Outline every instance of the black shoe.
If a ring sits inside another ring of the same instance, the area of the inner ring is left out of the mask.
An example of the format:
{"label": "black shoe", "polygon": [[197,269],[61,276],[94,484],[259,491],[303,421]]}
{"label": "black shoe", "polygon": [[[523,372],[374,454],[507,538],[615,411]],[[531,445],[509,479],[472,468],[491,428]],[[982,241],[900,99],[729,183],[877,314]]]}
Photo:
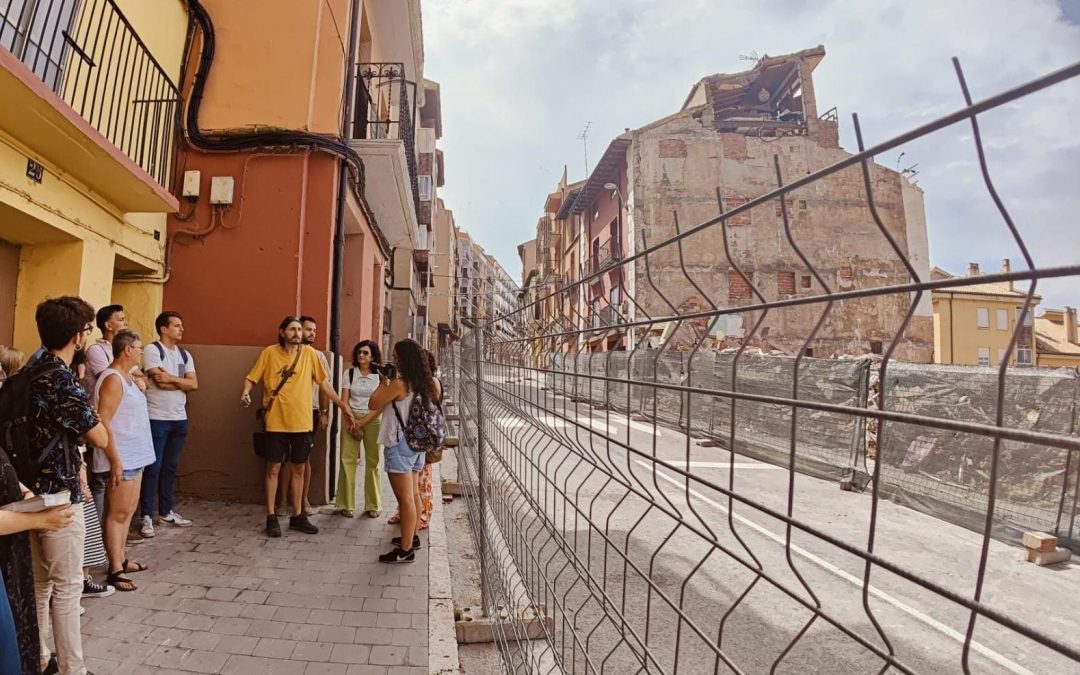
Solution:
{"label": "black shoe", "polygon": [[390,552],[379,556],[379,562],[390,564],[407,563],[411,563],[415,561],[415,550],[403,551],[399,546]]}
{"label": "black shoe", "polygon": [[58,675],[59,669],[57,659],[55,655],[52,655],[46,667],[42,672],[42,675]]}
{"label": "black shoe", "polygon": [[84,589],[82,593],[82,598],[98,598],[111,596],[115,590],[112,586],[105,584],[99,584],[88,578],[84,578]]}
{"label": "black shoe", "polygon": [[[413,542],[413,550],[420,548],[421,544],[420,539],[418,535],[414,535]],[[391,539],[391,543],[396,547],[400,548],[402,539],[398,536]]]}
{"label": "black shoe", "polygon": [[308,534],[317,534],[320,530],[308,520],[307,516],[301,514],[301,515],[290,517],[289,524],[289,529],[296,530]]}
{"label": "black shoe", "polygon": [[276,516],[270,514],[266,519],[266,533],[268,537],[276,538],[281,536],[281,529]]}

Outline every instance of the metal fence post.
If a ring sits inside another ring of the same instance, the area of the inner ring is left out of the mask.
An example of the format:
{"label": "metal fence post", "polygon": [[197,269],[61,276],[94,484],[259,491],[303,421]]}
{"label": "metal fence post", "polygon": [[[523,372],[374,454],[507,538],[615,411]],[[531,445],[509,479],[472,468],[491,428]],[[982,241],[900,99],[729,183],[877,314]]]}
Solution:
{"label": "metal fence post", "polygon": [[478,325],[474,331],[474,356],[476,364],[476,412],[478,463],[479,514],[480,578],[482,607],[485,616],[490,616],[490,597],[485,567],[488,545],[486,527],[486,478],[484,452],[484,421],[482,385],[483,371],[482,361],[483,353],[483,329]]}

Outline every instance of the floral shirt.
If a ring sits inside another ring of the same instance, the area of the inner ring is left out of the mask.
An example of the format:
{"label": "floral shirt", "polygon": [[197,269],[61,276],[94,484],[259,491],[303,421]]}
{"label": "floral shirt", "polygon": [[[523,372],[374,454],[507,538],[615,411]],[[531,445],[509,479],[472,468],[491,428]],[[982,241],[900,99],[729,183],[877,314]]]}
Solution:
{"label": "floral shirt", "polygon": [[66,433],[66,443],[59,443],[44,459],[41,473],[30,489],[39,494],[58,492],[67,489],[72,494],[72,501],[78,503],[83,500],[79,470],[82,462],[77,439],[99,424],[99,418],[77,376],[54,354],[47,352],[32,367],[35,371],[48,365],[60,363],[61,367],[38,379],[32,384],[30,405],[31,415],[29,438],[31,447],[45,449],[58,432]]}

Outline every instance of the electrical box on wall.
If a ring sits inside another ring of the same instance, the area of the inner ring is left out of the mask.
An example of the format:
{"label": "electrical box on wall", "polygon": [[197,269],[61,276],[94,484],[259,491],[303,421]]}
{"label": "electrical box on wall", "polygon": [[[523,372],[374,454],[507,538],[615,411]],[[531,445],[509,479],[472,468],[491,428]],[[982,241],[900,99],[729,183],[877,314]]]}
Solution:
{"label": "electrical box on wall", "polygon": [[212,178],[210,202],[215,205],[229,205],[233,203],[233,198],[234,178],[226,176],[226,177],[217,176]]}
{"label": "electrical box on wall", "polygon": [[189,170],[184,172],[184,179],[183,183],[182,196],[187,199],[196,200],[200,194],[201,172],[196,170]]}

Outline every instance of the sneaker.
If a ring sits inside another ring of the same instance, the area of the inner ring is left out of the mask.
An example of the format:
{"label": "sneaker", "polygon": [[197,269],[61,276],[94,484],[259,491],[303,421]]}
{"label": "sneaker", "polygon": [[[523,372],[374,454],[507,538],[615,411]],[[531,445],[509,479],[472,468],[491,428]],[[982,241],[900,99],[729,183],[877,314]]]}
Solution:
{"label": "sneaker", "polygon": [[155,536],[155,531],[152,518],[148,515],[142,517],[142,524],[140,532],[144,538],[151,538]]}
{"label": "sneaker", "polygon": [[140,544],[145,542],[144,537],[139,534],[132,531],[127,532],[126,545],[135,545]]}
{"label": "sneaker", "polygon": [[95,583],[91,578],[84,578],[84,589],[82,593],[82,598],[101,598],[110,596],[116,591],[111,585]]}
{"label": "sneaker", "polygon": [[407,563],[411,563],[415,561],[415,551],[411,550],[407,552],[402,550],[399,546],[390,552],[379,556],[379,561],[383,563],[392,564]]}
{"label": "sneaker", "polygon": [[266,519],[266,525],[265,527],[267,536],[274,538],[281,537],[281,531],[279,523],[276,516],[268,515]]}
{"label": "sneaker", "polygon": [[[418,535],[414,535],[413,542],[413,550],[418,549],[421,544],[420,539]],[[391,543],[395,546],[400,548],[401,542],[401,537],[399,536],[391,539]]]}
{"label": "sneaker", "polygon": [[191,520],[186,519],[174,511],[170,511],[168,514],[161,516],[160,521],[179,527],[188,527],[193,524]]}
{"label": "sneaker", "polygon": [[308,520],[307,516],[303,515],[291,517],[289,523],[289,529],[296,530],[308,534],[317,534],[320,530]]}

